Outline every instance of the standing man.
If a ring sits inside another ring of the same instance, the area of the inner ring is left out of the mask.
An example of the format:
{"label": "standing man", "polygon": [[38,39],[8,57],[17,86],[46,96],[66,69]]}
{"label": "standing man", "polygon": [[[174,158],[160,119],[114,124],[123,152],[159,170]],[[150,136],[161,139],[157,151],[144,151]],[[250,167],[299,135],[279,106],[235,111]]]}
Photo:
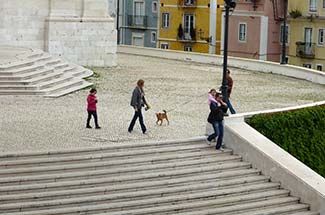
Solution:
{"label": "standing man", "polygon": [[132,97],[131,100],[131,105],[134,109],[135,112],[132,120],[129,126],[128,131],[130,133],[132,132],[136,121],[139,117],[139,121],[142,131],[142,133],[145,134],[147,130],[145,125],[144,124],[142,112],[142,107],[146,106],[146,110],[150,108],[150,106],[148,105],[144,96],[145,95],[143,90],[144,84],[144,82],[141,78],[139,81],[138,79],[137,85],[133,91]]}
{"label": "standing man", "polygon": [[233,80],[231,76],[230,75],[230,71],[231,70],[227,69],[227,73],[226,77],[228,85],[227,88],[227,97],[228,95],[227,101],[227,105],[231,113],[232,114],[236,114],[236,112],[233,107],[230,101],[230,96],[232,91],[233,85]]}

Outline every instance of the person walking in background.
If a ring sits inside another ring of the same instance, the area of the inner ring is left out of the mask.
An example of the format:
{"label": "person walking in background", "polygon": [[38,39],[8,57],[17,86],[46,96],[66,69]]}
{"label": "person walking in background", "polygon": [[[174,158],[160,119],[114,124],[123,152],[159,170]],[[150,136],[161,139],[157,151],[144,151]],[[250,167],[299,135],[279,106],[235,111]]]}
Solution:
{"label": "person walking in background", "polygon": [[145,125],[144,122],[142,112],[142,107],[144,107],[145,105],[146,110],[150,109],[150,107],[146,101],[144,91],[143,89],[144,85],[144,81],[140,79],[139,81],[138,79],[137,85],[133,91],[131,101],[131,105],[134,109],[135,112],[132,120],[129,126],[128,131],[130,133],[132,132],[137,119],[139,118],[139,122],[141,127],[142,133],[145,134],[147,130]]}
{"label": "person walking in background", "polygon": [[92,88],[87,98],[87,104],[88,102],[87,108],[88,116],[87,121],[86,128],[93,128],[90,126],[90,122],[92,115],[94,118],[95,124],[95,128],[98,129],[102,128],[98,125],[97,108],[96,106],[98,101],[96,97],[97,90],[94,88]]}
{"label": "person walking in background", "polygon": [[227,88],[227,93],[228,99],[227,97],[227,102],[226,102],[229,109],[231,113],[232,114],[236,114],[236,112],[233,107],[230,101],[230,96],[232,91],[233,85],[233,80],[231,76],[230,77],[230,73],[231,73],[229,69],[227,69],[227,73],[226,77],[228,85]]}
{"label": "person walking in background", "polygon": [[221,148],[223,139],[224,132],[224,128],[223,123],[224,115],[227,111],[227,105],[222,99],[222,94],[218,92],[215,94],[216,102],[211,102],[210,107],[210,113],[208,117],[208,122],[211,123],[214,130],[214,133],[208,136],[207,141],[210,146],[212,140],[216,138],[217,138],[216,143],[216,150],[218,150]]}

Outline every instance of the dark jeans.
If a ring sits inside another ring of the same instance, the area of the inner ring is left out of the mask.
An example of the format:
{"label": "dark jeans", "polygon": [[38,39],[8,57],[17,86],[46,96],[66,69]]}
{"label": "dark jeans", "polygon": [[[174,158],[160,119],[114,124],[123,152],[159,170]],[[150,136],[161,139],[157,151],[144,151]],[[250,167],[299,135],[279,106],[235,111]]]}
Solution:
{"label": "dark jeans", "polygon": [[236,112],[233,107],[230,101],[230,99],[228,99],[227,102],[226,102],[229,109],[231,113],[232,114],[236,114]]}
{"label": "dark jeans", "polygon": [[99,127],[98,123],[97,112],[95,111],[89,111],[88,109],[87,113],[88,111],[87,126],[91,126],[90,125],[91,116],[95,117],[94,118],[96,128],[97,127]]}
{"label": "dark jeans", "polygon": [[132,132],[133,129],[137,119],[139,118],[139,122],[143,133],[147,132],[146,131],[146,126],[144,124],[142,112],[141,108],[139,109],[137,110],[139,111],[135,111],[133,118],[129,126],[128,131],[131,132]]}
{"label": "dark jeans", "polygon": [[217,137],[218,137],[216,143],[217,141],[216,148],[216,149],[220,149],[221,147],[224,133],[224,129],[223,122],[221,121],[217,121],[213,123],[211,123],[213,127],[214,131],[215,132],[207,137],[208,141],[211,141]]}

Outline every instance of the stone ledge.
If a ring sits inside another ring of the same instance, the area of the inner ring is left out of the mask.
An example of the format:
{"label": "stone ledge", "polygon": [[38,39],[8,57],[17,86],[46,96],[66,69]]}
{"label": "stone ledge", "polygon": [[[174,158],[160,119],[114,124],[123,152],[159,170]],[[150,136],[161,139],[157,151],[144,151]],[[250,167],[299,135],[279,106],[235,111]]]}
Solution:
{"label": "stone ledge", "polygon": [[260,169],[266,176],[270,176],[273,181],[281,181],[281,186],[290,190],[292,195],[301,197],[301,202],[310,204],[312,210],[320,212],[321,214],[325,214],[325,179],[298,160],[281,148],[244,122],[244,116],[231,117],[233,118],[226,119],[225,134],[225,142],[227,147],[233,149],[234,153],[242,156],[244,160],[252,163],[254,167]]}
{"label": "stone ledge", "polygon": [[114,19],[110,17],[105,18],[101,17],[100,18],[96,17],[68,17],[50,16],[45,19],[46,22],[77,22],[81,23],[86,22],[114,22]]}

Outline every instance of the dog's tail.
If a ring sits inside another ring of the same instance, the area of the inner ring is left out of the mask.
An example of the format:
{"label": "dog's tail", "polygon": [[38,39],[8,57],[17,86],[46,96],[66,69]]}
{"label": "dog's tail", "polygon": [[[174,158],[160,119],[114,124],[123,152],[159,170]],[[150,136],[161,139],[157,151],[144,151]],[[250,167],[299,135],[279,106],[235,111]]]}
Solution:
{"label": "dog's tail", "polygon": [[162,111],[166,114],[168,112],[165,110]]}

